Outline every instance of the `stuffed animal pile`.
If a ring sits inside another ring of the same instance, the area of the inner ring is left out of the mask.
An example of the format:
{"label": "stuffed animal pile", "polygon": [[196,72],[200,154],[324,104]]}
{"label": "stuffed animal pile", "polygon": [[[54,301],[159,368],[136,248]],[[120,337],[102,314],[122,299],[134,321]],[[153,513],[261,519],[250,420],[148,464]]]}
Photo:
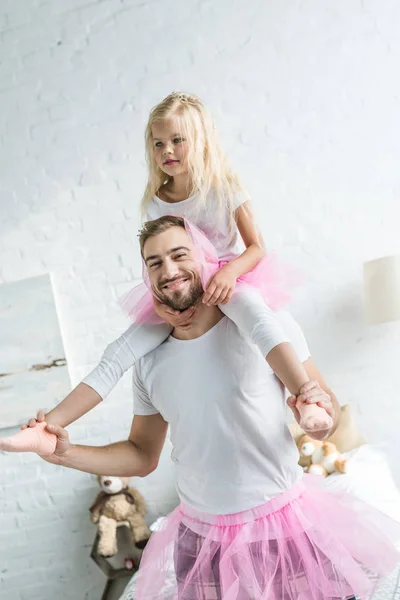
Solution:
{"label": "stuffed animal pile", "polygon": [[334,443],[327,441],[318,441],[312,438],[307,435],[303,435],[299,440],[297,444],[300,456],[300,463],[305,472],[315,475],[319,475],[326,476],[335,472],[346,473],[348,466],[348,462],[337,449]]}

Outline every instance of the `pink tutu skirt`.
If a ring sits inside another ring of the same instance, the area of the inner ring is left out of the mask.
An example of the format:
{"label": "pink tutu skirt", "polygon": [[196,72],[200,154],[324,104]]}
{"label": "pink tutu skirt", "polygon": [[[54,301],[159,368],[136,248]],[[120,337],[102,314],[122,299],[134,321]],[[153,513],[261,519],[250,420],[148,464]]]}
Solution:
{"label": "pink tutu skirt", "polygon": [[350,495],[322,490],[318,477],[305,476],[303,481],[262,506],[238,514],[218,516],[200,513],[182,504],[164,520],[161,529],[153,534],[144,552],[138,575],[135,600],[340,600],[356,595],[364,600],[372,593],[378,579],[392,570],[400,561],[400,555],[393,542],[400,539],[400,526],[378,511]]}

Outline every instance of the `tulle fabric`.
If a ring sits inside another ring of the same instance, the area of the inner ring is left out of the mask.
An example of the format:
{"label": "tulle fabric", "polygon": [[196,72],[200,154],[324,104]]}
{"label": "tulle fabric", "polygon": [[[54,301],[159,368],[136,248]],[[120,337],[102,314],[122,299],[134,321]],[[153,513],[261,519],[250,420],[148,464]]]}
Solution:
{"label": "tulle fabric", "polygon": [[[328,492],[320,487],[318,477],[308,475],[299,484],[261,507],[233,515],[217,516],[202,514],[182,504],[166,518],[160,530],[153,534],[143,556],[138,576],[135,600],[339,600],[355,595],[364,600],[372,593],[378,579],[391,571],[400,560],[394,541],[400,539],[400,525],[370,506],[347,494]],[[171,570],[174,575],[174,586],[171,590]]]}
{"label": "tulle fabric", "polygon": [[[260,261],[254,269],[238,278],[235,293],[246,285],[258,291],[272,310],[277,310],[282,308],[290,302],[291,296],[290,290],[302,280],[299,274],[293,269],[286,265],[280,264],[274,255],[269,255]],[[146,266],[142,259],[142,274],[143,282],[135,287],[121,298],[120,303],[125,314],[135,323],[159,324],[163,322],[154,311],[153,294]],[[220,261],[213,245],[204,234],[192,223],[185,219],[185,227],[193,246],[195,259],[199,266],[201,279],[204,290],[211,277],[228,261]]]}

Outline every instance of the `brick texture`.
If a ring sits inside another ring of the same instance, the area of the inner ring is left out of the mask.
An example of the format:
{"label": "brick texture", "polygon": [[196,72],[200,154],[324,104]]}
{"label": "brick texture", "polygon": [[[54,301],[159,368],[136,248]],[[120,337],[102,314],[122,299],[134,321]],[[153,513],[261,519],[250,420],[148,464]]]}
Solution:
{"label": "brick texture", "polygon": [[[180,0],[170,3],[154,0],[1,0],[0,15],[0,283],[50,272],[73,385],[98,361],[103,348],[127,326],[117,307],[117,298],[141,274],[135,235],[139,224],[139,199],[145,183],[143,132],[149,108],[174,88],[197,92],[211,106],[228,152],[251,192],[267,246],[304,271],[305,283],[291,308],[306,332],[313,355],[341,401],[353,403],[361,425],[372,441],[397,440],[400,413],[397,382],[400,330],[397,323],[369,328],[363,322],[362,261],[400,251],[400,112],[399,43],[400,5],[394,0],[289,0],[282,2]],[[89,523],[88,508],[98,489],[91,476],[55,468],[34,456],[0,455],[0,596],[9,600],[98,600],[105,578],[88,557],[96,528]],[[105,403],[70,428],[73,441],[99,445],[128,435],[131,416],[131,382],[127,375]],[[148,499],[153,515],[166,511],[174,502],[173,475],[167,449],[156,474],[138,483]]]}

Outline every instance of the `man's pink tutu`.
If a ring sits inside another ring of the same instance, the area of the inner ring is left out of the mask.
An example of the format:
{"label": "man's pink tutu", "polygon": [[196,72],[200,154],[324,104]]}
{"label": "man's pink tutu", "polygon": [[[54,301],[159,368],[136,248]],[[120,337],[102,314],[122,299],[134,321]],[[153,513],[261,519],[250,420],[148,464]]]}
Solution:
{"label": "man's pink tutu", "polygon": [[[140,600],[337,600],[356,595],[363,600],[369,597],[378,579],[392,570],[400,561],[400,555],[392,540],[400,540],[400,526],[378,511],[350,495],[327,492],[321,488],[319,477],[305,476],[303,481],[262,506],[238,514],[218,516],[200,513],[182,504],[164,520],[161,530],[153,534],[144,552],[139,571],[135,599]],[[176,582],[172,591],[167,584],[171,579],[171,570]]]}
{"label": "man's pink tutu", "polygon": [[[277,310],[287,305],[291,299],[290,289],[299,283],[300,279],[293,269],[285,265],[279,264],[274,255],[269,255],[260,261],[254,269],[238,278],[235,293],[245,286],[250,287],[258,291],[272,310]],[[146,266],[142,260],[142,275],[144,282],[136,286],[121,299],[121,304],[124,311],[134,323],[141,323],[158,324],[163,322],[154,311],[153,295]],[[214,247],[202,231],[185,219],[185,227],[188,234],[193,243],[195,257],[199,265],[201,279],[204,290],[211,278],[222,266],[226,265],[228,261],[220,261]]]}

